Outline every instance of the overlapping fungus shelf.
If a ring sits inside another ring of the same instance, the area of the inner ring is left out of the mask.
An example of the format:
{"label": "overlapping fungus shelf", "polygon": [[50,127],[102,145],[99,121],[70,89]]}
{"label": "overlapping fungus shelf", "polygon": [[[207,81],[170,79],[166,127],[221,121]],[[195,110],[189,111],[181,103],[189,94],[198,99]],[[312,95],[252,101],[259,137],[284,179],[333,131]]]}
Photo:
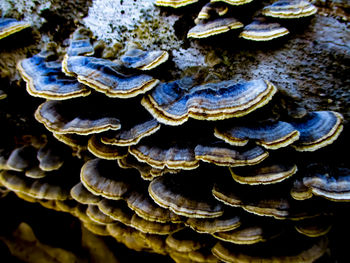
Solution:
{"label": "overlapping fungus shelf", "polygon": [[11,18],[0,18],[0,39],[4,38],[10,35],[20,31],[27,28],[31,26],[31,24],[27,22],[21,21]]}
{"label": "overlapping fungus shelf", "polygon": [[192,87],[183,81],[178,80],[173,82],[160,84],[149,94],[143,97],[141,104],[160,122],[169,125],[180,125],[187,121],[190,117],[195,119],[204,120],[218,120],[243,116],[267,104],[276,92],[276,88],[268,81],[258,80],[248,82],[238,83],[231,81],[225,81],[214,83],[209,83]]}
{"label": "overlapping fungus shelf", "polygon": [[47,99],[60,100],[64,100],[89,95],[91,92],[89,88],[78,82],[75,78],[66,76],[61,70],[61,61],[57,60],[57,54],[55,54],[55,46],[49,45],[46,50],[41,51],[40,53],[32,57],[23,60],[18,63],[17,68],[23,78],[26,82],[27,91],[30,95]]}

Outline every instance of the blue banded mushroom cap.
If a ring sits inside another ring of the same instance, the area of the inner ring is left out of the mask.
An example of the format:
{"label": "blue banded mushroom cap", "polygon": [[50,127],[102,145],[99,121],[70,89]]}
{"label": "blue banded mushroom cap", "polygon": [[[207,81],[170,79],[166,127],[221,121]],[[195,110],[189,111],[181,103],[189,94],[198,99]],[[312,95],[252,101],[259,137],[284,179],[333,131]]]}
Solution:
{"label": "blue banded mushroom cap", "polygon": [[231,30],[236,29],[243,27],[242,23],[236,19],[231,17],[227,17],[229,18],[217,18],[213,20],[202,22],[204,23],[199,23],[193,27],[188,31],[187,36],[189,38],[206,38],[215,35],[227,32]]}
{"label": "blue banded mushroom cap", "polygon": [[145,51],[141,49],[137,48],[131,47],[120,57],[120,60],[125,67],[130,68],[142,70],[150,70],[158,66],[168,60],[169,56],[168,52],[166,51],[157,50],[153,51]]}
{"label": "blue banded mushroom cap", "polygon": [[314,151],[321,148],[333,143],[339,136],[343,129],[343,117],[340,113],[331,111],[316,111],[308,113],[305,117],[291,123],[300,133],[300,138],[292,146],[298,151]]}
{"label": "blue banded mushroom cap", "polygon": [[288,29],[275,22],[269,22],[267,21],[263,18],[257,18],[251,23],[245,26],[240,34],[240,38],[241,37],[248,40],[259,41],[267,41],[287,35],[289,33]]}
{"label": "blue banded mushroom cap", "polygon": [[67,50],[67,56],[77,56],[82,55],[80,56],[87,55],[85,56],[93,55],[94,53],[94,49],[92,45],[90,40],[91,32],[83,27],[78,27],[73,33],[70,40],[70,43]]}
{"label": "blue banded mushroom cap", "polygon": [[[221,216],[223,213],[223,206],[213,198],[210,196],[210,183],[204,182],[203,178],[199,174],[193,175],[194,174],[182,175],[171,175],[167,174],[156,178],[150,183],[148,191],[153,200],[160,206],[169,209],[175,213],[184,216],[192,218],[213,218]],[[200,187],[193,188],[193,185],[195,185],[200,182]]]}
{"label": "blue banded mushroom cap", "polygon": [[150,90],[157,85],[160,81],[148,75],[142,74],[138,75],[132,74],[133,75],[121,73],[123,70],[121,65],[106,59],[93,57],[77,56],[70,57],[66,56],[62,63],[62,69],[67,75],[76,76],[78,81],[94,89],[99,92],[103,93],[110,97],[128,98],[137,96]]}
{"label": "blue banded mushroom cap", "polygon": [[177,8],[192,4],[198,2],[198,0],[156,0],[155,3],[155,5],[159,6],[168,7]]}
{"label": "blue banded mushroom cap", "polygon": [[[46,101],[39,106],[35,113],[35,117],[37,121],[45,125],[45,127],[50,131],[59,134],[78,134],[85,135],[102,132],[108,130],[116,130],[120,128],[120,120],[113,116],[106,116],[106,112],[107,108],[104,108],[105,104],[100,105],[98,107],[91,109],[91,106],[88,101],[83,100],[79,101],[75,100],[73,101],[69,100],[67,101]],[[76,111],[72,111],[73,107]],[[113,115],[111,112],[107,114]]]}
{"label": "blue banded mushroom cap", "polygon": [[350,202],[350,169],[340,168],[337,175],[333,173],[327,174],[329,173],[319,173],[307,175],[303,178],[303,184],[311,190],[312,194],[334,201],[341,202]]}
{"label": "blue banded mushroom cap", "polygon": [[4,38],[12,34],[20,31],[31,26],[31,24],[27,22],[19,21],[15,20],[17,19],[9,18],[0,18],[0,39]]}
{"label": "blue banded mushroom cap", "polygon": [[17,68],[23,78],[26,82],[26,88],[28,93],[33,96],[49,99],[58,100],[63,100],[82,96],[86,96],[91,93],[90,89],[80,83],[74,78],[66,76],[61,70],[61,61],[56,61],[55,53],[51,50],[44,50],[33,57],[22,60],[17,64]]}
{"label": "blue banded mushroom cap", "polygon": [[299,131],[290,124],[286,122],[278,121],[279,122],[267,123],[253,123],[242,126],[241,125],[233,127],[215,128],[214,135],[219,138],[232,145],[237,146],[243,146],[247,144],[249,140],[255,140],[257,144],[258,144],[268,149],[276,149],[287,146],[299,139]]}
{"label": "blue banded mushroom cap", "polygon": [[263,11],[261,12],[266,16],[270,16],[270,17],[290,19],[296,18],[307,17],[313,15],[317,12],[317,8],[307,0],[279,0],[268,6],[264,7]]}
{"label": "blue banded mushroom cap", "polygon": [[194,150],[195,154],[195,158],[202,161],[217,164],[215,165],[235,167],[240,166],[253,165],[257,164],[261,162],[268,157],[269,153],[262,148],[258,146],[256,146],[250,149],[233,149],[232,147],[222,146],[201,145],[197,145]]}
{"label": "blue banded mushroom cap", "polygon": [[160,169],[168,168],[173,169],[183,169],[188,170],[197,168],[199,165],[199,161],[195,157],[193,148],[189,147],[182,147],[175,145],[168,148],[163,148],[155,146],[140,143],[140,144],[129,147],[129,153],[133,155],[138,161],[147,163],[153,167]]}
{"label": "blue banded mushroom cap", "polygon": [[159,122],[170,125],[180,125],[187,121],[190,117],[195,119],[204,120],[220,120],[235,117],[241,117],[263,106],[268,103],[277,90],[275,86],[268,81],[260,80],[254,80],[249,82],[237,83],[230,81],[225,81],[214,83],[209,83],[197,86],[191,88],[184,85],[179,81],[160,84],[150,93],[144,96],[141,103]]}
{"label": "blue banded mushroom cap", "polygon": [[117,132],[110,135],[106,135],[102,136],[101,141],[105,144],[107,144],[119,146],[127,146],[134,145],[138,144],[141,139],[152,134],[156,132],[160,129],[161,125],[159,124],[157,120],[153,119],[140,123],[138,123],[128,129],[123,125],[123,127]]}
{"label": "blue banded mushroom cap", "polygon": [[222,2],[227,3],[227,4],[236,6],[241,5],[247,4],[253,1],[254,0],[212,0],[209,2],[213,3]]}

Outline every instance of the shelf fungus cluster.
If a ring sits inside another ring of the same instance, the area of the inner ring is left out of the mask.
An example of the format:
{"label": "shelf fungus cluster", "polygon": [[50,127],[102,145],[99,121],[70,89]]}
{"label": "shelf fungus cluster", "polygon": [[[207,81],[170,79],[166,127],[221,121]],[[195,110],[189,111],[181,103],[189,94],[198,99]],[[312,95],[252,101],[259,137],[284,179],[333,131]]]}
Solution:
{"label": "shelf fungus cluster", "polygon": [[[200,39],[228,32],[232,30],[239,31],[239,37],[249,40],[256,41],[269,41],[289,34],[288,26],[281,25],[287,20],[300,19],[314,15],[317,11],[317,8],[307,0],[278,0],[260,10],[256,8],[258,1],[248,0],[212,0],[204,5],[198,14],[194,22],[196,24],[187,33],[188,38]],[[197,1],[171,0],[155,0],[155,6],[177,8],[197,3]],[[247,19],[247,14],[244,18],[241,13],[251,13],[251,10],[255,10],[252,20]],[[250,11],[245,10],[246,6]]]}
{"label": "shelf fungus cluster", "polygon": [[[17,68],[26,84],[29,95],[45,99],[35,112],[35,118],[48,133],[42,138],[31,137],[23,142],[6,143],[7,147],[0,148],[0,186],[31,202],[37,202],[45,207],[69,213],[78,218],[86,228],[97,235],[111,236],[131,249],[168,255],[176,262],[236,262],[240,260],[247,262],[311,262],[321,257],[328,250],[327,234],[330,230],[335,209],[330,203],[349,201],[349,178],[347,169],[329,171],[320,163],[321,169],[309,163],[309,155],[324,158],[318,151],[335,142],[343,130],[343,116],[335,111],[312,111],[297,119],[285,113],[274,115],[272,105],[278,104],[277,87],[268,80],[259,79],[237,82],[230,80],[202,83],[189,77],[164,83],[152,76],[155,69],[169,57],[162,51],[145,52],[132,45],[119,57],[113,61],[94,54],[94,48],[86,31],[79,29],[73,34],[66,54],[57,54],[52,44],[38,54],[19,62]],[[229,1],[238,5],[243,1]]]}

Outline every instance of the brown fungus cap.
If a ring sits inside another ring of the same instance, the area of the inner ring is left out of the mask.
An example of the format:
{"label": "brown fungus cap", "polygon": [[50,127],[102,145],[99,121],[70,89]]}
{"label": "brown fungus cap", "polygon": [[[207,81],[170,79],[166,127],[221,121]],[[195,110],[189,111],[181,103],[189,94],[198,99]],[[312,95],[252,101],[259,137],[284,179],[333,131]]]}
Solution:
{"label": "brown fungus cap", "polygon": [[206,38],[215,35],[224,33],[234,29],[237,29],[243,27],[243,24],[236,19],[234,18],[218,18],[207,22],[203,22],[198,24],[193,27],[188,31],[187,36],[189,38]]}
{"label": "brown fungus cap", "polygon": [[268,157],[269,153],[262,148],[258,146],[252,148],[247,150],[237,149],[233,149],[232,147],[222,146],[214,146],[216,145],[211,146],[197,145],[194,150],[195,154],[195,158],[202,161],[216,164],[216,165],[233,167],[238,166],[254,165],[259,163]]}
{"label": "brown fungus cap", "polygon": [[92,92],[86,86],[80,83],[74,78],[66,76],[61,70],[61,61],[57,61],[56,47],[52,45],[48,45],[43,51],[33,57],[22,60],[17,64],[17,68],[22,77],[27,82],[26,88],[28,93],[32,96],[55,100],[64,100],[88,95]]}
{"label": "brown fungus cap", "polygon": [[46,180],[46,178],[40,179],[34,179],[26,177],[21,174],[17,172],[11,171],[1,171],[0,176],[0,183],[9,189],[15,192],[23,193],[31,197],[39,199],[56,200],[64,200],[70,198],[69,190],[67,185],[61,185],[56,182],[52,180]]}
{"label": "brown fungus cap", "polygon": [[[106,116],[106,111],[108,111],[108,105],[105,109],[103,104],[96,108],[95,107],[91,108],[89,101],[81,100],[76,100],[72,101],[47,101],[39,106],[35,113],[36,120],[45,125],[45,127],[50,131],[59,134],[76,134],[85,135],[102,132],[110,129],[115,130],[120,129],[120,121],[111,113],[107,113],[110,116]],[[73,112],[72,109],[76,109]]]}
{"label": "brown fungus cap", "polygon": [[49,171],[58,170],[64,164],[64,160],[67,154],[69,154],[69,153],[65,147],[62,147],[62,145],[54,142],[50,142],[45,145],[39,148],[38,152],[37,153],[37,158],[39,161],[39,166],[41,170],[45,171]]}
{"label": "brown fungus cap", "polygon": [[332,221],[330,217],[323,216],[319,216],[319,217],[312,218],[299,221],[295,224],[295,228],[299,233],[309,237],[318,237],[326,235],[331,229],[332,227]]}
{"label": "brown fungus cap", "polygon": [[217,138],[221,139],[230,144],[236,146],[243,146],[247,144],[249,140],[254,140],[258,144],[268,149],[276,149],[287,146],[299,139],[299,132],[290,124],[286,122],[278,121],[279,122],[251,123],[243,126],[225,127],[215,128],[214,134]]}
{"label": "brown fungus cap", "polygon": [[[211,197],[210,188],[211,183],[201,176],[201,171],[194,174],[187,174],[165,175],[154,179],[149,186],[149,193],[152,198],[159,206],[170,209],[170,210],[179,215],[194,218],[213,218],[221,216],[223,213],[223,206],[213,198]],[[193,185],[200,184],[194,190]]]}
{"label": "brown fungus cap", "polygon": [[75,75],[80,82],[99,92],[103,93],[109,97],[130,98],[146,92],[150,90],[157,85],[160,81],[148,75],[142,74],[139,75],[122,73],[122,66],[116,63],[106,59],[92,57],[78,56],[70,57],[66,56],[62,63],[62,68],[65,73],[70,76]]}
{"label": "brown fungus cap", "polygon": [[147,188],[134,191],[127,195],[125,199],[127,203],[129,208],[133,210],[137,215],[146,220],[154,222],[164,223],[171,222],[175,223],[179,223],[183,221],[180,216],[179,216],[167,209],[161,207],[156,204],[148,194]]}
{"label": "brown fungus cap", "polygon": [[209,83],[193,87],[186,81],[188,77],[174,82],[160,84],[150,93],[142,98],[141,104],[160,122],[169,125],[180,125],[187,121],[189,117],[201,120],[220,120],[235,117],[241,117],[263,106],[269,102],[278,89],[269,82],[262,80],[255,80],[247,82],[238,83],[229,80],[213,83]]}
{"label": "brown fungus cap", "polygon": [[98,224],[104,224],[102,225],[110,224],[115,222],[115,220],[109,216],[105,214],[99,209],[97,205],[93,205],[89,204],[87,209],[86,212],[86,213],[90,219],[94,222]]}
{"label": "brown fungus cap", "polygon": [[203,247],[208,246],[208,242],[212,241],[211,240],[209,236],[199,234],[190,229],[187,228],[180,231],[174,233],[170,235],[166,238],[166,244],[173,250],[180,252],[188,252],[195,251]]}
{"label": "brown fungus cap", "polygon": [[19,21],[15,20],[17,19],[9,18],[0,18],[0,39],[4,38],[10,35],[20,31],[31,26],[31,24],[27,22]]}
{"label": "brown fungus cap", "polygon": [[306,17],[313,15],[317,12],[317,8],[307,0],[277,0],[272,4],[268,6],[264,7],[264,8],[262,12],[265,16],[276,17],[274,18],[292,19]]}
{"label": "brown fungus cap", "polygon": [[261,242],[265,242],[270,239],[278,237],[282,232],[283,230],[280,224],[273,223],[269,222],[268,224],[251,223],[245,224],[236,229],[229,231],[222,232],[218,232],[213,234],[214,237],[223,241],[241,245],[250,245],[255,244]]}
{"label": "brown fungus cap", "polygon": [[236,182],[243,184],[255,185],[260,184],[268,184],[277,183],[282,181],[288,178],[293,175],[297,172],[297,166],[291,163],[271,163],[272,161],[268,163],[265,162],[251,167],[234,168],[230,168],[231,175]]}
{"label": "brown fungus cap", "polygon": [[138,178],[134,175],[127,172],[127,170],[120,168],[115,161],[110,161],[99,159],[93,159],[85,163],[81,169],[80,178],[82,183],[89,191],[95,195],[100,195],[104,197],[104,198],[118,200],[122,198],[126,193],[132,189],[132,182],[136,183]]}
{"label": "brown fungus cap", "polygon": [[142,179],[150,181],[157,177],[164,175],[162,174],[171,173],[177,173],[181,171],[178,169],[171,169],[167,168],[161,169],[155,168],[145,163],[139,162],[136,158],[129,154],[125,157],[117,160],[120,167],[125,169],[129,169],[133,168],[137,170],[140,174],[142,178]]}
{"label": "brown fungus cap", "polygon": [[127,146],[134,145],[138,144],[141,139],[147,136],[149,136],[155,133],[159,130],[161,126],[156,119],[152,119],[145,122],[139,123],[134,126],[133,126],[128,129],[124,128],[124,124],[123,126],[117,133],[113,134],[110,136],[107,135],[102,137],[101,139],[103,143],[108,144],[119,146]]}
{"label": "brown fungus cap", "polygon": [[48,174],[48,173],[44,171],[40,168],[37,166],[33,167],[32,167],[28,169],[26,169],[25,174],[25,176],[30,177],[28,178],[38,179],[46,177]]}
{"label": "brown fungus cap", "polygon": [[101,135],[97,135],[95,134],[90,137],[90,138],[88,142],[88,151],[98,158],[110,160],[115,160],[123,158],[128,154],[128,151],[126,147],[121,147],[113,145],[105,144],[101,141]]}
{"label": "brown fungus cap", "polygon": [[274,242],[267,242],[253,246],[250,246],[246,248],[225,242],[219,242],[212,248],[212,253],[222,261],[232,263],[236,262],[249,263],[255,263],[262,262],[270,263],[274,262],[289,263],[311,263],[323,256],[328,248],[328,240],[325,238],[302,240],[298,239],[294,240],[293,246],[290,246],[290,240],[274,240]]}
{"label": "brown fungus cap", "polygon": [[7,94],[2,90],[0,88],[0,100],[7,98]]}
{"label": "brown fungus cap", "polygon": [[211,234],[217,232],[231,231],[232,230],[238,228],[241,224],[241,218],[240,213],[241,212],[236,209],[225,208],[225,210],[222,216],[215,218],[206,219],[198,218],[188,218],[185,223],[186,225],[190,227],[194,230],[199,233],[206,233]]}
{"label": "brown fungus cap", "polygon": [[101,202],[101,197],[97,196],[93,194],[85,188],[81,182],[80,182],[74,186],[70,191],[70,193],[73,199],[82,204],[87,204],[85,205],[92,204],[97,204],[100,200]]}
{"label": "brown fungus cap", "polygon": [[290,195],[294,198],[293,199],[301,201],[302,200],[304,200],[312,198],[313,194],[311,189],[308,187],[304,185],[302,178],[300,179],[298,179],[294,180],[293,185],[290,191]]}
{"label": "brown fungus cap", "polygon": [[269,41],[286,35],[290,33],[289,32],[288,29],[275,22],[269,22],[265,19],[261,17],[260,17],[258,18],[257,18],[251,23],[245,26],[239,36],[242,38],[249,40],[258,41]]}
{"label": "brown fungus cap", "polygon": [[11,153],[7,160],[6,165],[6,169],[16,171],[24,171],[24,170],[32,168],[33,166],[37,166],[38,162],[36,158],[37,151],[33,146],[29,145],[25,145],[18,148],[15,148]]}
{"label": "brown fungus cap", "polygon": [[332,111],[315,111],[309,113],[304,117],[291,123],[300,133],[300,138],[292,146],[298,151],[314,151],[321,148],[333,143],[339,136],[343,129],[343,117],[340,113]]}

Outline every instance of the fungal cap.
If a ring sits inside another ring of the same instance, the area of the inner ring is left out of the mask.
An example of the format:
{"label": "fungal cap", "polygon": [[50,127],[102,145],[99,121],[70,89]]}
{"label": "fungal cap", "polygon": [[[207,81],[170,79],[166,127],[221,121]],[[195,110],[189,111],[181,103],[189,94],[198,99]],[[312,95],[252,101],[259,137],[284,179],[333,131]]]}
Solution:
{"label": "fungal cap", "polygon": [[8,18],[0,18],[0,39],[4,38],[10,35],[20,31],[31,26],[31,24],[26,22],[18,21],[16,19]]}
{"label": "fungal cap", "polygon": [[306,17],[313,15],[317,12],[317,8],[307,0],[279,0],[268,6],[264,7],[262,13],[266,16],[289,19],[297,18]]}
{"label": "fungal cap", "polygon": [[168,52],[166,51],[144,51],[140,49],[133,48],[128,50],[127,51],[127,52],[120,57],[120,59],[124,66],[131,68],[142,70],[150,70],[158,66],[168,60],[169,56]]}
{"label": "fungal cap", "polygon": [[303,118],[291,124],[300,132],[300,138],[292,146],[298,151],[314,151],[321,148],[331,144],[338,138],[343,129],[343,117],[340,113],[331,111],[315,111],[308,114]]}
{"label": "fungal cap", "polygon": [[155,88],[151,93],[143,97],[141,103],[159,122],[170,125],[180,125],[187,121],[189,117],[201,120],[220,120],[235,117],[241,117],[268,103],[277,90],[275,86],[267,81],[257,80],[240,83],[234,83],[231,81],[224,81],[216,83],[210,83],[194,87],[189,89],[185,87],[181,87],[178,81],[168,83],[164,83]]}
{"label": "fungal cap", "polygon": [[240,169],[234,169],[230,168],[231,175],[235,181],[244,184],[254,185],[263,184],[268,184],[277,183],[282,181],[288,178],[297,172],[297,166],[292,164],[277,164],[265,166],[263,162],[261,165],[250,167],[244,167]]}
{"label": "fungal cap", "polygon": [[68,57],[66,55],[62,63],[62,68],[65,73],[69,75],[76,75],[79,82],[84,84],[97,91],[105,94],[110,97],[126,98],[130,98],[146,92],[150,90],[157,85],[160,81],[150,76],[144,74],[138,75],[126,75],[120,72],[122,67],[118,64],[109,60],[101,58],[78,56]]}
{"label": "fungal cap", "polygon": [[177,8],[192,4],[198,2],[198,0],[156,0],[155,3],[155,5],[159,6],[168,7]]}
{"label": "fungal cap", "polygon": [[267,41],[287,35],[289,32],[287,28],[281,26],[280,24],[276,23],[267,22],[265,19],[255,19],[252,23],[245,26],[240,34],[240,38],[241,37],[248,40],[259,41]]}
{"label": "fungal cap", "polygon": [[243,24],[234,18],[217,18],[217,19],[203,23],[198,24],[189,30],[187,36],[189,38],[207,38],[207,37],[227,32],[228,31],[233,29],[237,29],[243,27]]}

